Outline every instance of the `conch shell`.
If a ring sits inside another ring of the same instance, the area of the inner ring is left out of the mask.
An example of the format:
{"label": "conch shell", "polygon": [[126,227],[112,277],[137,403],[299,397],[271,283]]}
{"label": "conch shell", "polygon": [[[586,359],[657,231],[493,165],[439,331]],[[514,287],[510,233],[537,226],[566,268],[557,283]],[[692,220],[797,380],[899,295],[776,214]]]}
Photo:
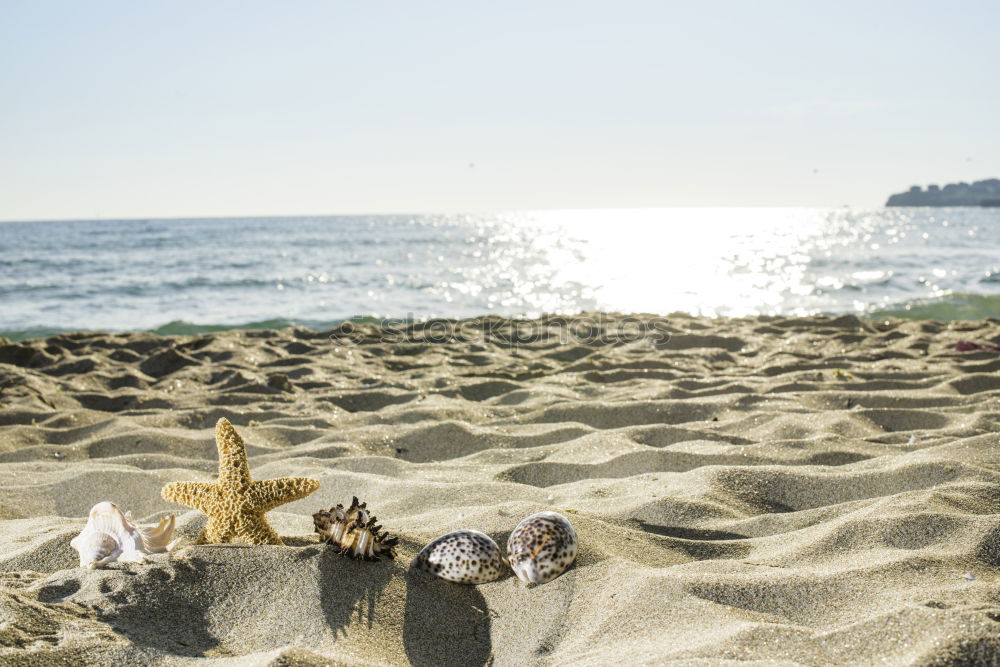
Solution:
{"label": "conch shell", "polygon": [[81,533],[70,542],[71,546],[78,551],[80,558],[80,567],[94,569],[115,561],[143,563],[146,554],[168,552],[176,545],[176,541],[171,542],[175,520],[173,515],[161,520],[155,528],[145,529],[138,527],[132,520],[131,513],[123,513],[119,507],[113,503],[105,501],[94,506],[90,512],[87,524]]}
{"label": "conch shell", "polygon": [[390,537],[377,523],[377,519],[369,513],[366,503],[361,503],[355,495],[350,507],[346,509],[341,503],[327,511],[321,510],[313,515],[315,530],[319,535],[321,541],[334,545],[340,554],[363,560],[379,560],[382,555],[394,560],[398,537]]}

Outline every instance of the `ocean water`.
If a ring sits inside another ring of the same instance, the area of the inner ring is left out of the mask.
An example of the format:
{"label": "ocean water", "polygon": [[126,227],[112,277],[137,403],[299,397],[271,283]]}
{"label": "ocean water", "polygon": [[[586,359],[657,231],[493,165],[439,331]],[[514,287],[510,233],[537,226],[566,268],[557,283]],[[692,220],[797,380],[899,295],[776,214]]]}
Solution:
{"label": "ocean water", "polygon": [[935,319],[1000,318],[1000,209],[956,208],[949,209],[903,208],[862,210],[846,209],[673,209],[554,211],[464,215],[362,216],[152,220],[104,220],[0,223],[0,335],[15,339],[73,330],[150,330],[173,333],[300,324],[322,329],[358,316],[399,320],[496,314],[519,316],[599,310],[664,313],[679,311],[710,315],[849,313]]}

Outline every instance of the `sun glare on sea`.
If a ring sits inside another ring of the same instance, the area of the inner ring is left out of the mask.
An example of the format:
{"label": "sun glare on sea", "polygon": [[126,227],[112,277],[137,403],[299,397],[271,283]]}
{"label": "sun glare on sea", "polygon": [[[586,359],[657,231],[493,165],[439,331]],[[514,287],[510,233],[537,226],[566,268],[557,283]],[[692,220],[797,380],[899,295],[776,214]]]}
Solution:
{"label": "sun glare on sea", "polygon": [[814,246],[827,220],[817,211],[805,209],[627,209],[623,210],[535,212],[526,216],[520,223],[537,230],[537,243],[553,249],[546,257],[553,271],[552,285],[582,285],[597,307],[629,312],[655,311],[660,312],[681,311],[710,315],[739,315],[776,311],[792,297],[809,294],[814,288],[805,278],[810,256],[803,247]]}

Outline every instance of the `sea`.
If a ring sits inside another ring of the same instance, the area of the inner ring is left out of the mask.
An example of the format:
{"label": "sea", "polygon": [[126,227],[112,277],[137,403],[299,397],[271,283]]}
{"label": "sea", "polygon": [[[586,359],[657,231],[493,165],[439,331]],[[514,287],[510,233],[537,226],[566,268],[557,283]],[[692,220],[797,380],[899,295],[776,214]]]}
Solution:
{"label": "sea", "polygon": [[677,311],[712,316],[843,314],[949,320],[1000,317],[1000,208],[775,209],[699,208],[537,211],[458,215],[330,216],[0,222],[0,336],[13,340],[71,331],[149,331],[172,334],[299,325],[324,331],[350,319],[405,321],[495,314],[519,317],[599,311],[670,314]]}

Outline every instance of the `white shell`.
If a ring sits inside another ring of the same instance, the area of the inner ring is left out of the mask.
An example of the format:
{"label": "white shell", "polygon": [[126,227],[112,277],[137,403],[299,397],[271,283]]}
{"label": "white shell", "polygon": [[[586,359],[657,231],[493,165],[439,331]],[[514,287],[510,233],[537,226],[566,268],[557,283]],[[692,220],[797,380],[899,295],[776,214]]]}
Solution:
{"label": "white shell", "polygon": [[572,564],[577,554],[578,542],[576,533],[568,519],[559,513],[548,511],[544,511],[529,516],[520,522],[509,537],[507,545],[508,560],[516,576],[526,584],[541,584],[556,578]]}
{"label": "white shell", "polygon": [[94,506],[90,512],[87,524],[81,533],[70,542],[71,546],[79,552],[81,566],[92,570],[117,560],[125,562],[143,562],[146,554],[169,551],[177,542],[170,542],[174,528],[174,515],[161,520],[158,526],[152,529],[143,529],[134,524],[129,513],[123,513],[119,507],[113,503],[105,501]]}
{"label": "white shell", "polygon": [[448,581],[467,584],[478,584],[493,581],[499,578],[503,572],[504,564],[500,549],[494,540],[484,533],[473,530],[461,530],[438,537],[423,548],[413,562],[413,566],[426,571]]}

